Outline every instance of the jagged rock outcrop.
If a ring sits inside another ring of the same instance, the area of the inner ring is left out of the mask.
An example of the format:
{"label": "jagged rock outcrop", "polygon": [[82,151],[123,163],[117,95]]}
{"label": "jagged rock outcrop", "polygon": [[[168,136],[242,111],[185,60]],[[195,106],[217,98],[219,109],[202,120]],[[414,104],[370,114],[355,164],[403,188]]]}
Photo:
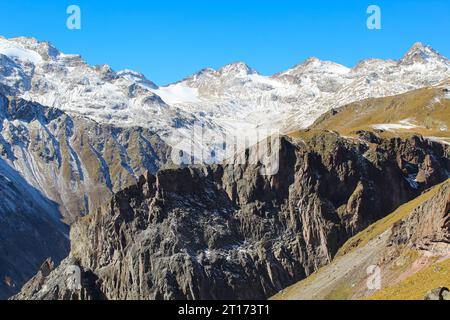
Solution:
{"label": "jagged rock outcrop", "polygon": [[37,273],[23,288],[21,292],[14,298],[19,299],[26,299],[27,292],[33,291],[36,299],[43,300],[101,300],[105,299],[103,293],[98,290],[99,285],[97,276],[91,272],[86,272],[82,270],[74,259],[65,259],[57,269],[54,268],[54,263],[50,258],[42,264]]}
{"label": "jagged rock outcrop", "polygon": [[392,229],[392,234],[389,242],[397,247],[406,246],[410,248],[426,252],[433,255],[440,255],[444,256],[450,254],[450,183],[448,183],[433,197],[433,201],[428,201],[415,208],[409,216],[395,224]]}
{"label": "jagged rock outcrop", "polygon": [[[279,147],[279,170],[275,175],[267,176],[261,174],[261,165],[238,165],[234,164],[184,168],[160,171],[156,176],[148,173],[140,178],[139,182],[114,195],[110,202],[75,223],[71,230],[71,251],[69,259],[76,262],[83,272],[95,275],[96,280],[90,282],[80,290],[101,292],[104,299],[256,299],[267,298],[287,286],[304,278],[320,267],[330,262],[342,244],[351,236],[418,195],[435,180],[415,181],[414,172],[426,162],[427,154],[434,160],[426,164],[444,176],[449,170],[449,148],[443,144],[435,143],[416,136],[406,140],[398,138],[386,139],[379,138],[378,143],[369,143],[363,140],[348,139],[331,132],[324,132],[304,141],[282,138]],[[68,263],[68,259],[37,286],[30,282],[16,298],[25,299],[54,299],[71,297],[69,293],[54,290],[54,284],[64,280],[56,280]],[[45,292],[40,289],[47,285]]]}

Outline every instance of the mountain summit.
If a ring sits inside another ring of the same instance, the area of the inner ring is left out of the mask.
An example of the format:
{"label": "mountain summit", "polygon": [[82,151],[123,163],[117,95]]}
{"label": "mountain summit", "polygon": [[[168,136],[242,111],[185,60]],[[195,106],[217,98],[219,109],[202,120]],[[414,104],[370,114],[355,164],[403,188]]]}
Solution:
{"label": "mountain summit", "polygon": [[256,73],[256,71],[249,67],[246,63],[242,62],[237,62],[226,65],[218,70],[218,71],[221,75],[228,76],[245,76],[250,75]]}
{"label": "mountain summit", "polygon": [[424,44],[420,42],[416,42],[411,48],[403,57],[400,61],[400,63],[405,64],[411,65],[417,63],[438,63],[449,64],[449,60],[440,54],[430,46]]}

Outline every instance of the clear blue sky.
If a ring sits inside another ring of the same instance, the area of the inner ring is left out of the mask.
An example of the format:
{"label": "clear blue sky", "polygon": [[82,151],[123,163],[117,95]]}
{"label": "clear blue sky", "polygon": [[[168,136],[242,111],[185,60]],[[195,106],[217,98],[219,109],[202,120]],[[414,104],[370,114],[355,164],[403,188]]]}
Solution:
{"label": "clear blue sky", "polygon": [[[109,64],[116,70],[128,68],[144,73],[148,78],[160,85],[176,81],[205,67],[216,68],[233,61],[244,61],[263,74],[271,74],[288,68],[311,56],[334,61],[350,66],[365,58],[373,57],[398,59],[414,42],[419,41],[429,44],[446,56],[450,58],[450,0],[335,0],[293,1],[281,0],[158,0],[111,0],[107,1],[93,0],[11,0],[2,2],[0,10],[0,35],[8,37],[23,35],[49,41],[65,53],[80,53],[89,64]],[[366,28],[366,10],[369,4],[376,4],[382,8],[382,30],[371,31]],[[80,5],[82,12],[82,29],[70,31],[66,27],[66,7],[71,4]]]}

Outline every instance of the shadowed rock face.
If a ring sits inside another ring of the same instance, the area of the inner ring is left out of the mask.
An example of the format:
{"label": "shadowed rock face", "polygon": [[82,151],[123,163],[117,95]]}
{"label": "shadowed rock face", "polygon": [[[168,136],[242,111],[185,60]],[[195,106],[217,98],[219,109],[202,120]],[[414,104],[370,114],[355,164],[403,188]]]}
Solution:
{"label": "shadowed rock face", "polygon": [[[446,179],[449,168],[449,147],[414,137],[409,140],[376,138],[377,143],[342,138],[335,133],[323,132],[304,142],[281,138],[279,172],[272,176],[261,176],[260,165],[233,165],[194,167],[161,171],[155,176],[149,173],[141,177],[138,183],[114,195],[110,202],[74,224],[71,231],[71,254],[62,264],[47,276],[37,275],[16,298],[23,299],[101,298],[110,299],[262,299],[305,277],[330,261],[340,247],[349,237],[391,212],[401,204],[415,197],[434,183]],[[82,287],[75,296],[64,285],[64,268],[75,263],[86,277]],[[423,167],[426,179],[417,182],[410,177],[417,176]]]}
{"label": "shadowed rock face", "polygon": [[[440,284],[445,285],[448,281],[448,271],[450,248],[450,178],[445,181],[429,189],[418,197],[400,207],[384,219],[376,222],[347,242],[339,251],[332,263],[322,268],[311,277],[282,290],[272,298],[278,300],[354,300],[363,299],[390,300],[413,300],[422,299],[426,292]],[[368,286],[368,270],[374,270],[375,265],[380,276],[378,289],[373,284]],[[431,292],[431,299],[439,299],[439,289]]]}
{"label": "shadowed rock face", "polygon": [[57,204],[49,200],[37,190],[26,182],[20,174],[8,166],[4,161],[0,158],[0,300],[5,299],[19,291],[23,284],[31,278],[44,260],[50,257],[58,263],[67,256],[69,249],[68,227],[62,223]]}

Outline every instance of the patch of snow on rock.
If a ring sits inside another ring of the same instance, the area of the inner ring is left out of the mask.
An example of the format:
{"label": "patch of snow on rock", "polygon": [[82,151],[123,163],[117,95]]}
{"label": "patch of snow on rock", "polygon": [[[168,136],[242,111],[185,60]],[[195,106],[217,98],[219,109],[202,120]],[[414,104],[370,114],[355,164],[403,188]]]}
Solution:
{"label": "patch of snow on rock", "polygon": [[411,123],[409,119],[404,119],[406,120],[402,120],[397,123],[378,124],[372,125],[373,128],[379,130],[389,131],[396,130],[401,130],[403,129],[405,130],[412,129],[420,127],[416,125],[412,123]]}
{"label": "patch of snow on rock", "polygon": [[198,89],[189,87],[179,83],[180,84],[175,84],[165,87],[161,87],[151,91],[161,97],[167,104],[191,103],[196,103],[200,102],[199,98]]}
{"label": "patch of snow on rock", "polygon": [[440,143],[447,145],[450,145],[450,137],[441,137],[427,136],[426,138],[432,141]]}
{"label": "patch of snow on rock", "polygon": [[39,64],[42,60],[41,56],[36,52],[25,48],[22,44],[9,41],[3,38],[0,38],[0,53],[11,58],[19,60],[23,62],[30,62],[34,64]]}

